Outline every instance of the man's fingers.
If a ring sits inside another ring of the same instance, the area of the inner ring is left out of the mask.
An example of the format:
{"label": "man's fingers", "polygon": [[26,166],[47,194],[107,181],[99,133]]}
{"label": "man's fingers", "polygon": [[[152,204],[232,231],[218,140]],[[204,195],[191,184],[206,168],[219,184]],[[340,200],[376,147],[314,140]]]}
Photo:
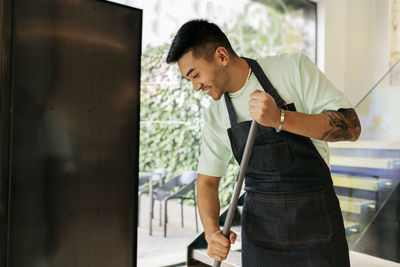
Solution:
{"label": "man's fingers", "polygon": [[214,248],[216,252],[220,252],[217,254],[219,254],[223,255],[228,253],[230,248],[230,245],[228,246],[223,245],[219,243],[216,243],[218,244],[214,244],[216,245],[212,247]]}
{"label": "man's fingers", "polygon": [[215,241],[219,243],[222,246],[229,248],[230,244],[230,243],[227,237],[225,237],[222,233],[218,235],[217,235],[215,239]]}
{"label": "man's fingers", "polygon": [[253,100],[259,100],[266,101],[264,100],[271,98],[269,99],[273,99],[271,95],[268,93],[264,91],[256,90],[254,91],[249,95],[252,101]]}
{"label": "man's fingers", "polygon": [[[250,94],[250,101],[263,102],[264,102],[269,99],[269,94],[265,92],[258,91],[259,92],[255,93]],[[256,92],[258,90],[254,91]]]}
{"label": "man's fingers", "polygon": [[223,246],[223,245],[217,242],[214,243],[208,246],[208,251],[207,251],[209,256],[220,261],[225,259],[227,256],[229,252],[230,247]]}
{"label": "man's fingers", "polygon": [[250,94],[251,99],[255,99],[259,97],[260,96],[262,96],[263,92],[263,91],[256,89],[258,90],[256,90],[251,93]]}
{"label": "man's fingers", "polygon": [[249,107],[257,107],[263,104],[265,102],[258,100],[260,99],[253,99],[249,101]]}
{"label": "man's fingers", "polygon": [[225,256],[220,255],[208,252],[208,256],[218,261],[222,261],[226,259],[227,255]]}
{"label": "man's fingers", "polygon": [[233,240],[233,243],[236,238],[236,234],[231,231],[230,236],[229,234],[229,239],[223,235],[221,231],[220,231],[213,234],[211,239],[208,245],[207,254],[211,257],[217,260],[221,261],[225,259],[226,259],[230,249],[230,245]]}
{"label": "man's fingers", "polygon": [[231,230],[229,237],[231,245],[232,244],[234,244],[237,237],[236,233],[232,231]]}

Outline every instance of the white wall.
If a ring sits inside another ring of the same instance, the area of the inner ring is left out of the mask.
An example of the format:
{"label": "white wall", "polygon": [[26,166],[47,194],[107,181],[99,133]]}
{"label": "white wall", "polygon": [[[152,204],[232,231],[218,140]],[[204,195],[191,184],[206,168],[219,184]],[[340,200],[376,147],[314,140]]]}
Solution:
{"label": "white wall", "polygon": [[345,33],[346,17],[344,11],[346,7],[345,0],[321,0],[317,2],[318,7],[317,11],[318,31],[317,35],[318,40],[317,57],[317,63],[320,69],[326,73],[328,77],[339,89],[344,90],[345,86],[345,73],[342,68],[345,64],[345,42],[346,38]]}
{"label": "white wall", "polygon": [[389,68],[389,15],[388,0],[318,0],[318,21],[319,25],[318,34],[319,39],[318,60],[318,65],[327,75],[330,80],[340,89],[345,92],[353,104],[357,104],[362,97],[379,79]]}

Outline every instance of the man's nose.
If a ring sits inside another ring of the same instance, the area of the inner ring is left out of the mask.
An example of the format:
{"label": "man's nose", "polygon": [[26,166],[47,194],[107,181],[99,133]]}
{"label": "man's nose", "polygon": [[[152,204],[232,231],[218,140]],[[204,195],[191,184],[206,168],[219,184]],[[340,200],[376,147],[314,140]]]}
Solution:
{"label": "man's nose", "polygon": [[202,86],[202,83],[198,83],[200,82],[196,83],[192,82],[193,88],[194,88],[196,92],[197,91],[201,90]]}

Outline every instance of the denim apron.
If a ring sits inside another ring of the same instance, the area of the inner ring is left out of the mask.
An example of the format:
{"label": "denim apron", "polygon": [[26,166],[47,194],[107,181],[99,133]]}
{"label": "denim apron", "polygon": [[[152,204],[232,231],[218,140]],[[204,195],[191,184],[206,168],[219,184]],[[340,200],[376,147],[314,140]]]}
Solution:
{"label": "denim apron", "polygon": [[[246,192],[242,214],[242,266],[283,267],[345,267],[350,266],[347,242],[339,202],[334,191],[329,168],[309,138],[283,131],[276,133],[275,128],[258,125],[257,133],[248,166],[244,188]],[[240,164],[250,127],[251,121],[238,122],[229,94],[225,93],[225,100],[229,115],[231,126],[228,130],[231,147],[236,160]],[[296,111],[294,104],[286,104],[273,87],[257,62],[252,59],[244,58],[247,62],[265,91],[271,95],[279,107],[291,111]]]}

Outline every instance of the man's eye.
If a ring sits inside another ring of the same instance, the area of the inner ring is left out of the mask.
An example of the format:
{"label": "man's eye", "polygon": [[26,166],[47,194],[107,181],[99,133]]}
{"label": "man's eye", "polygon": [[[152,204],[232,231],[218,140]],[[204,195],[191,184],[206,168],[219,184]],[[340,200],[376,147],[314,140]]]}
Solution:
{"label": "man's eye", "polygon": [[193,78],[197,78],[199,75],[200,74],[196,74]]}

